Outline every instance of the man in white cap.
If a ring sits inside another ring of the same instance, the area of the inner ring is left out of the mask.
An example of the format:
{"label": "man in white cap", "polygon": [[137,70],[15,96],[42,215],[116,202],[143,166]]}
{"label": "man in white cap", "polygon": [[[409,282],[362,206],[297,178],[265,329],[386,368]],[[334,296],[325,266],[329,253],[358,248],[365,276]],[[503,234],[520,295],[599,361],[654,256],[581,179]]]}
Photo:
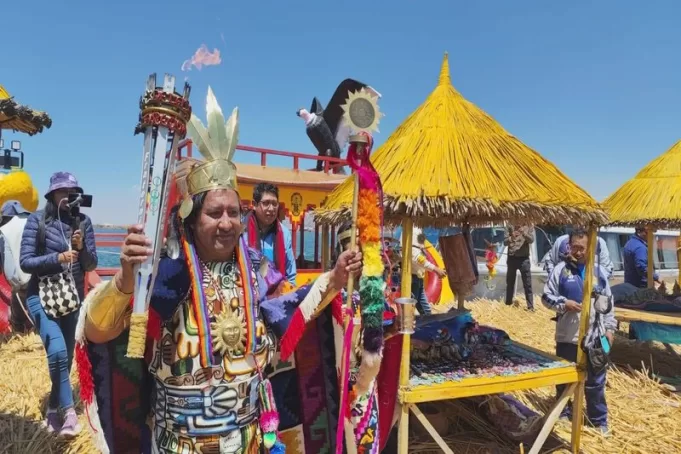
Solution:
{"label": "man in white cap", "polygon": [[31,213],[27,210],[17,200],[9,200],[3,204],[1,210],[2,218],[0,222],[0,272],[4,275],[11,287],[12,291],[10,322],[14,332],[24,332],[32,326],[24,311],[22,302],[25,298],[26,289],[31,276],[21,270],[19,259],[22,236],[27,219]]}

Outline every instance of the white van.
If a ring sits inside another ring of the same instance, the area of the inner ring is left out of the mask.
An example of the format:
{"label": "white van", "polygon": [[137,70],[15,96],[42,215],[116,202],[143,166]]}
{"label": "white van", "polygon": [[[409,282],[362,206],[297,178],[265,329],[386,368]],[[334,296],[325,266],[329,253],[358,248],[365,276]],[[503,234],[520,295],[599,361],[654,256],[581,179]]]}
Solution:
{"label": "white van", "polygon": [[[473,295],[468,298],[484,298],[504,300],[506,291],[507,247],[503,243],[505,226],[492,226],[472,229],[471,233],[478,264],[480,278]],[[569,228],[542,226],[535,229],[535,240],[530,249],[533,295],[541,296],[547,277],[542,261],[548,253],[556,239],[562,235],[569,232]],[[655,233],[655,244],[654,255],[655,269],[659,272],[661,279],[673,282],[678,278],[677,243],[680,232],[660,230]],[[634,228],[612,227],[599,229],[599,236],[605,240],[614,266],[614,273],[609,284],[613,285],[623,282],[623,249],[630,236],[634,234]],[[496,244],[499,261],[495,264],[496,275],[493,279],[489,278],[485,260],[486,240]],[[516,293],[523,293],[520,273],[516,273]]]}

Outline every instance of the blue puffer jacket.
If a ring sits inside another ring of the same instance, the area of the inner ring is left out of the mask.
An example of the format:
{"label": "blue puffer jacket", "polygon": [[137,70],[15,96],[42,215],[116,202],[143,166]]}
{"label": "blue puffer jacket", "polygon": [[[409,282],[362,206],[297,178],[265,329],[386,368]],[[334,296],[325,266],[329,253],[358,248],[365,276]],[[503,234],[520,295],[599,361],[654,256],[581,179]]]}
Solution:
{"label": "blue puffer jacket", "polygon": [[[71,223],[73,219],[66,213],[61,212],[61,220],[55,219],[45,223],[45,238],[44,255],[37,256],[37,248],[39,224],[40,220],[43,216],[42,210],[29,215],[22,237],[20,257],[20,266],[24,272],[32,275],[27,292],[27,298],[38,293],[38,277],[60,273],[68,268],[68,264],[59,264],[58,255],[69,250],[70,240],[72,233]],[[94,231],[90,218],[82,214],[84,234],[83,250],[79,251],[78,261],[72,264],[73,277],[82,301],[84,294],[84,273],[95,269],[98,263]]]}

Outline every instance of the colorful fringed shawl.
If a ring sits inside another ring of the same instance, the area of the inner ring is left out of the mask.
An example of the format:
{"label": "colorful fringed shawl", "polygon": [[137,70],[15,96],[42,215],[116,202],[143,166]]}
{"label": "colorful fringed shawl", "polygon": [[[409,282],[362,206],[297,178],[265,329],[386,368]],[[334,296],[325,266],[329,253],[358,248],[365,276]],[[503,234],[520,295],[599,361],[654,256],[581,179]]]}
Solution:
{"label": "colorful fringed shawl", "polygon": [[[12,289],[2,273],[0,273],[0,334],[7,334],[11,331],[10,324],[10,311],[12,295]],[[2,265],[2,261],[0,259],[0,265]]]}
{"label": "colorful fringed shawl", "polygon": [[[275,268],[284,276],[286,276],[286,257],[285,244],[282,227],[281,223],[277,220],[271,228],[273,231],[274,238],[273,245],[273,256]],[[261,241],[262,241],[260,229],[254,212],[251,212],[247,217],[247,230],[248,246],[261,252]]]}
{"label": "colorful fringed shawl", "polygon": [[[81,386],[81,396],[84,403],[95,445],[104,453],[115,452],[150,452],[150,434],[146,421],[151,409],[149,400],[154,388],[153,378],[149,372],[148,365],[152,358],[148,355],[146,361],[126,358],[127,330],[114,340],[105,344],[87,344],[81,328],[77,334],[76,358]],[[286,453],[303,454],[331,451],[335,448],[332,433],[338,408],[337,398],[338,392],[330,308],[305,327],[306,342],[296,363],[278,361],[276,355],[264,371],[271,381],[277,409],[280,415],[279,436],[286,445]],[[160,261],[150,309],[148,348],[161,333],[161,326],[171,319],[190,291],[191,281],[183,256],[176,260],[165,257]],[[317,308],[328,283],[323,275],[310,285],[304,286],[289,294],[271,298],[258,296],[259,308],[268,327],[279,338],[288,328],[293,314],[300,305]],[[249,248],[249,258],[254,269],[259,269],[261,254]],[[262,289],[277,288],[270,282],[266,282],[258,275],[258,287]],[[81,313],[81,326],[87,311],[87,298]]]}

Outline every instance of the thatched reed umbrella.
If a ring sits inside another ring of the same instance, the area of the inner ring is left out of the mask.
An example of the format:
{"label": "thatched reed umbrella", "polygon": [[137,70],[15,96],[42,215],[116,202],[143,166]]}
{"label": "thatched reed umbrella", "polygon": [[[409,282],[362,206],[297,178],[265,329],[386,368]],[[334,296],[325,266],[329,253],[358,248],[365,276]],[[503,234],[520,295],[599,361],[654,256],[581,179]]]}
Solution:
{"label": "thatched reed umbrella", "polygon": [[44,128],[50,128],[52,123],[51,119],[47,113],[34,110],[26,106],[18,104],[10,94],[0,84],[0,136],[3,129],[11,130],[25,133],[32,136],[43,131]]}
{"label": "thatched reed umbrella", "polygon": [[[510,134],[490,116],[462,96],[451,84],[447,54],[445,54],[437,86],[422,105],[413,112],[372,156],[371,160],[383,183],[386,223],[403,225],[401,295],[411,295],[411,262],[412,228],[414,223],[421,226],[446,226],[465,223],[483,224],[505,220],[555,224],[577,223],[591,226],[585,287],[591,290],[596,238],[596,226],[607,221],[607,216],[595,200],[547,160]],[[354,182],[350,177],[328,195],[323,207],[315,211],[315,219],[322,224],[334,224],[351,217]],[[581,428],[585,356],[579,348],[577,361],[580,366],[580,377],[574,401],[573,449],[579,450]],[[410,335],[404,333],[400,377],[400,396],[410,388]],[[409,411],[414,408],[400,397],[401,413],[398,439],[400,454],[407,452]],[[591,299],[589,290],[584,294],[580,340],[587,330]]]}
{"label": "thatched reed umbrella", "polygon": [[[550,162],[509,133],[489,115],[463,97],[451,84],[447,54],[445,54],[437,86],[422,105],[415,110],[372,155],[371,160],[383,182],[386,222],[398,224],[406,216],[421,226],[447,226],[460,223],[481,224],[503,220],[519,220],[545,224],[599,224],[605,222],[606,216],[596,201]],[[315,210],[316,219],[321,223],[334,224],[350,216],[354,184],[350,177],[329,194],[322,208]]]}
{"label": "thatched reed umbrella", "polygon": [[654,229],[681,229],[681,187],[679,183],[681,179],[681,139],[663,154],[653,160],[606,199],[603,204],[609,215],[610,223],[617,225],[630,226],[648,226],[647,232],[648,252],[648,286],[653,288],[653,253]]}
{"label": "thatched reed umbrella", "polygon": [[603,204],[609,215],[610,222],[617,225],[636,226],[642,226],[651,225],[656,228],[662,228],[677,229],[681,228],[681,171],[681,139],[664,153],[653,160],[606,199]]}

